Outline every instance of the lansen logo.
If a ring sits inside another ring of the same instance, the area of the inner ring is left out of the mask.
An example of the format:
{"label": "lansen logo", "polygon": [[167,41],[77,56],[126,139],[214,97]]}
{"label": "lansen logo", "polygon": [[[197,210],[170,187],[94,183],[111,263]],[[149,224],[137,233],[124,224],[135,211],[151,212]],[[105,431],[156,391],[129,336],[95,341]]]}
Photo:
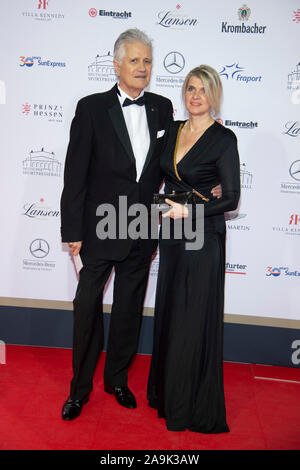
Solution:
{"label": "lansen logo", "polygon": [[286,123],[285,126],[286,131],[285,131],[282,133],[291,137],[299,137],[300,135],[300,122],[298,121],[290,121]]}
{"label": "lansen logo", "polygon": [[41,197],[38,203],[27,203],[23,206],[23,210],[22,214],[30,219],[36,219],[40,220],[51,219],[59,217],[60,212],[58,211],[60,210],[52,210],[51,208],[44,204],[45,200]]}
{"label": "lansen logo", "polygon": [[247,83],[254,82],[261,82],[262,78],[262,76],[247,75],[242,74],[244,67],[240,67],[238,63],[234,63],[230,65],[225,65],[219,73],[220,76],[224,77],[228,80],[231,79],[235,81]]}
{"label": "lansen logo", "polygon": [[181,9],[181,5],[177,3],[176,7],[177,11],[169,11],[163,10],[158,13],[158,17],[159,21],[155,23],[165,28],[178,29],[183,29],[187,27],[195,27],[198,23],[198,18],[191,18],[185,13],[179,10]]}

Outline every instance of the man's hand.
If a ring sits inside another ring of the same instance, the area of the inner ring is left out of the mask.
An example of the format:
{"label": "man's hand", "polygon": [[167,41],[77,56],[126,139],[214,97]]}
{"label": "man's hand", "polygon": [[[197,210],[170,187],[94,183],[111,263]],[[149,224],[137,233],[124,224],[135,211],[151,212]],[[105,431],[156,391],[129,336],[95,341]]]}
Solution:
{"label": "man's hand", "polygon": [[170,210],[162,215],[163,218],[169,217],[175,219],[184,218],[188,217],[188,208],[185,206],[168,199],[164,200],[170,205],[172,206]]}
{"label": "man's hand", "polygon": [[68,243],[68,245],[73,256],[77,256],[79,253],[82,245],[82,241],[77,241],[79,242],[72,242]]}
{"label": "man's hand", "polygon": [[214,197],[218,198],[218,199],[222,197],[222,187],[223,186],[219,185],[217,186],[213,188],[212,187],[211,193]]}

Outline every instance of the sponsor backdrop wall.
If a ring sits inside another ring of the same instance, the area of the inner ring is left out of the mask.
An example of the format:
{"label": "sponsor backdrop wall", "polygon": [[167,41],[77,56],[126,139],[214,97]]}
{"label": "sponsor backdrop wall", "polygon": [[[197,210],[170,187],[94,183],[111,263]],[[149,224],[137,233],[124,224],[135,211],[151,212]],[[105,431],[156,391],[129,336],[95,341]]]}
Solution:
{"label": "sponsor backdrop wall", "polygon": [[[225,321],[229,324],[268,327],[288,331],[288,343],[262,342],[261,355],[267,352],[271,362],[280,362],[280,347],[284,349],[285,363],[296,366],[300,364],[299,305],[300,273],[300,139],[300,57],[299,53],[300,25],[300,0],[253,0],[246,4],[238,0],[185,1],[178,3],[171,0],[146,2],[134,0],[15,0],[11,2],[1,2],[0,13],[1,62],[0,87],[1,158],[0,187],[2,206],[0,285],[2,328],[0,338],[6,341],[23,341],[20,330],[27,331],[29,339],[35,326],[27,324],[35,319],[37,323],[36,339],[45,326],[60,336],[57,319],[65,318],[66,336],[71,322],[71,304],[77,284],[76,264],[60,240],[60,197],[63,185],[63,171],[70,126],[78,99],[85,95],[110,89],[116,81],[112,59],[113,44],[119,33],[128,28],[137,27],[145,31],[153,39],[154,49],[153,71],[149,90],[169,97],[173,102],[176,120],[185,118],[181,95],[181,85],[188,70],[202,63],[211,65],[219,72],[224,88],[224,101],[219,121],[237,134],[240,153],[242,194],[238,211],[227,215],[227,251]],[[157,255],[152,263],[144,313],[148,320],[152,317],[159,260]],[[104,302],[107,312],[112,302],[112,277],[105,293]],[[239,330],[231,330],[230,344],[238,344],[240,338]],[[262,329],[253,329],[249,347],[253,347]],[[53,344],[65,345],[63,334],[58,341]],[[143,334],[151,337],[151,327]]]}

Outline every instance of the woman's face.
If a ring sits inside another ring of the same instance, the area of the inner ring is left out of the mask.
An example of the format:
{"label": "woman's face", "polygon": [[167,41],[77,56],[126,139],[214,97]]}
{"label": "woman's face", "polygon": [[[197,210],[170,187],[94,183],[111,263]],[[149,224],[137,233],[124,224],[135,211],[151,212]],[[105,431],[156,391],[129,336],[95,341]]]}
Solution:
{"label": "woman's face", "polygon": [[185,104],[186,108],[190,115],[195,116],[206,115],[210,113],[211,106],[205,93],[205,92],[202,80],[196,76],[192,76],[188,82],[185,94]]}

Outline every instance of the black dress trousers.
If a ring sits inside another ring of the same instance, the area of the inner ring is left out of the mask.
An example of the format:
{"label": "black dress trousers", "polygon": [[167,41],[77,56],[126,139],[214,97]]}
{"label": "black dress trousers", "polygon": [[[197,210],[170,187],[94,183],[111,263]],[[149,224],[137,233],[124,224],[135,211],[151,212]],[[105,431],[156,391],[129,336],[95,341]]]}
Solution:
{"label": "black dress trousers", "polygon": [[140,241],[135,240],[128,256],[123,261],[101,260],[90,260],[82,255],[83,267],[80,272],[80,277],[74,301],[73,360],[73,376],[70,395],[72,399],[81,399],[93,389],[93,377],[99,356],[104,344],[103,309],[102,311],[103,291],[114,266],[115,272],[113,300],[104,374],[104,383],[111,386],[122,386],[127,385],[128,375],[128,368],[136,352],[141,322],[143,305],[147,284],[151,256],[143,254],[144,250]]}

